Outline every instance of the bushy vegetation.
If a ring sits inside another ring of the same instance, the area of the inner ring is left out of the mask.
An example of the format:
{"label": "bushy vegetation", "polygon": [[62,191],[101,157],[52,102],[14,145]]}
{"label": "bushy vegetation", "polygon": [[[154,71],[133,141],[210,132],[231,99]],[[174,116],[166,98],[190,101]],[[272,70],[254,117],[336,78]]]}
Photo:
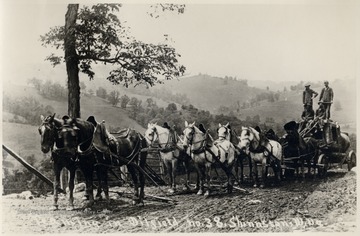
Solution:
{"label": "bushy vegetation", "polygon": [[[4,162],[8,155],[3,153],[3,177],[2,181],[3,187],[3,193],[6,194],[15,193],[19,193],[30,189],[34,193],[41,194],[45,194],[52,190],[52,188],[46,184],[28,170],[22,167],[20,168],[11,170],[11,169],[5,167]],[[36,163],[36,158],[32,155],[24,158],[39,171],[44,175],[48,177],[53,176],[52,163],[51,165],[50,159],[45,159],[40,163]]]}
{"label": "bushy vegetation", "polygon": [[[33,97],[29,97],[13,98],[7,96],[3,96],[3,110],[8,112],[14,114],[14,119],[9,121],[11,122],[20,123],[24,123],[34,125],[39,125],[39,119],[40,115],[49,114],[54,114],[54,109],[52,106],[40,104],[40,102]],[[26,119],[19,119],[18,115]]]}
{"label": "bushy vegetation", "polygon": [[44,82],[43,81],[36,78],[33,78],[28,80],[28,84],[32,85],[38,92],[39,94],[48,99],[55,100],[66,100],[68,95],[68,89],[63,86],[59,83],[48,80]]}

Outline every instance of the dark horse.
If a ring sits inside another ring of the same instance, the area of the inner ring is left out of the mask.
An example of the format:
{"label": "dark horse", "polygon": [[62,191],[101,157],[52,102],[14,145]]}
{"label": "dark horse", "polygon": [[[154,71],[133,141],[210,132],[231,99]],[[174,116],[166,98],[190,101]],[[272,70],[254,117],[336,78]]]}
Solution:
{"label": "dark horse", "polygon": [[[300,162],[301,174],[302,178],[305,178],[305,174],[304,170],[305,162],[307,163],[308,170],[308,174],[312,173],[311,172],[311,167],[313,168],[315,173],[317,161],[318,151],[318,144],[315,138],[311,137],[302,137],[298,131],[299,123],[298,125],[294,120],[285,124],[284,128],[287,134],[284,137],[281,142],[284,150],[284,155],[285,159],[288,158],[294,158],[293,161],[294,162],[297,175],[299,175],[299,169],[297,163]],[[316,176],[314,173],[314,177]]]}
{"label": "dark horse", "polygon": [[54,210],[58,209],[58,192],[60,188],[60,174],[62,169],[64,168],[68,169],[70,173],[69,184],[69,205],[68,210],[72,210],[74,207],[73,201],[74,201],[73,195],[75,172],[77,168],[75,160],[76,160],[76,145],[73,145],[75,135],[74,130],[71,126],[67,121],[67,117],[63,117],[63,119],[57,119],[54,115],[45,117],[41,115],[41,124],[38,129],[39,133],[41,136],[41,150],[43,153],[47,153],[51,150],[51,157],[53,161],[53,168],[55,176],[54,179]]}
{"label": "dark horse", "polygon": [[[126,165],[134,184],[134,204],[143,203],[144,195],[145,176],[144,167],[146,163],[147,152],[141,152],[141,148],[146,147],[146,142],[142,135],[136,131],[131,129],[123,130],[114,136],[107,132],[104,123],[98,124],[93,117],[89,117],[87,121],[79,119],[73,119],[73,121],[78,130],[77,134],[78,140],[78,150],[80,162],[88,166],[88,170],[84,170],[84,173],[89,191],[88,191],[90,198],[93,198],[92,184],[93,180],[92,175],[95,167],[100,168],[98,177],[101,181],[100,187],[98,189],[98,196],[102,190],[104,190],[106,199],[109,200],[107,180],[107,172],[108,168]],[[100,153],[100,155],[92,155],[96,158],[89,158],[87,153]]]}

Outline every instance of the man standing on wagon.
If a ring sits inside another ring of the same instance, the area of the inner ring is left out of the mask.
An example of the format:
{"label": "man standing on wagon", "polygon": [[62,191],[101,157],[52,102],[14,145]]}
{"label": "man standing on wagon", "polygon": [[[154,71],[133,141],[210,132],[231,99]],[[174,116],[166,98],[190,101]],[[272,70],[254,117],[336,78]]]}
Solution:
{"label": "man standing on wagon", "polygon": [[310,90],[310,85],[308,82],[305,86],[305,90],[303,92],[303,99],[304,111],[302,117],[304,117],[305,120],[312,119],[314,118],[313,103],[313,99],[318,96],[318,93],[311,89]]}
{"label": "man standing on wagon", "polygon": [[319,94],[310,88],[310,84],[305,84],[305,89],[303,93],[303,102],[305,110],[313,110],[312,103],[313,105],[313,99]]}
{"label": "man standing on wagon", "polygon": [[322,90],[320,94],[319,102],[322,103],[323,107],[325,110],[325,114],[324,116],[325,120],[329,119],[330,117],[330,109],[332,102],[333,104],[333,100],[334,94],[332,88],[328,87],[329,83],[328,81],[324,81],[324,83],[325,87]]}

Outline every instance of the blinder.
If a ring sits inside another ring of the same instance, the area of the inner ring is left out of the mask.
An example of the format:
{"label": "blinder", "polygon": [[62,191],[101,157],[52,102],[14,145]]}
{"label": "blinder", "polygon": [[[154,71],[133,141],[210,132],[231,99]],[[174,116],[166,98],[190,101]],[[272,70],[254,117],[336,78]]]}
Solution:
{"label": "blinder", "polygon": [[65,126],[62,126],[60,131],[58,133],[58,137],[61,138],[65,135],[63,134],[69,133],[73,137],[77,136],[77,134],[79,130],[79,128],[74,125],[73,126],[67,125],[63,125]]}

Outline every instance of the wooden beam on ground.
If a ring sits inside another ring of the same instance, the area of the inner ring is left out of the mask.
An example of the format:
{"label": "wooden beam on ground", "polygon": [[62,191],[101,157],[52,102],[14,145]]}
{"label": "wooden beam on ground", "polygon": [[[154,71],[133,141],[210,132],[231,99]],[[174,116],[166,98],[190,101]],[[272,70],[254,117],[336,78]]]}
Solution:
{"label": "wooden beam on ground", "polygon": [[[54,185],[52,181],[38,171],[31,165],[20,156],[13,151],[9,148],[3,144],[2,146],[4,150],[8,153],[24,166],[27,169],[32,173],[34,174],[44,182],[50,186],[50,187],[54,188]],[[64,193],[66,192],[63,189],[59,188],[58,188],[58,191]]]}

